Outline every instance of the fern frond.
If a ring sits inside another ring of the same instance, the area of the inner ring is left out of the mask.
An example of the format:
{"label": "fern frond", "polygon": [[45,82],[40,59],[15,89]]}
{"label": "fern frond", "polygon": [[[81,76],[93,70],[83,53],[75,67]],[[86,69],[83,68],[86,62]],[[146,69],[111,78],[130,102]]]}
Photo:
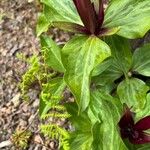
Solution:
{"label": "fern frond", "polygon": [[22,80],[22,81],[19,86],[20,86],[21,91],[23,99],[24,97],[26,101],[28,98],[27,94],[30,87],[37,79],[36,75],[37,75],[40,69],[39,58],[35,55],[31,57],[32,58],[27,61],[30,62],[30,66],[27,72],[23,75]]}
{"label": "fern frond", "polygon": [[52,94],[51,96],[51,93],[45,93],[42,91],[40,96],[43,102],[45,102],[46,105],[49,106],[49,109],[54,108],[57,104],[58,106],[58,104],[62,98],[63,97],[58,96],[56,97],[55,95],[55,98]]}
{"label": "fern frond", "polygon": [[51,84],[53,83],[49,82],[45,84],[42,84],[42,91],[40,95],[40,97],[42,100],[49,108],[50,109],[58,105],[60,101],[62,98],[62,96],[57,94],[57,92],[55,92],[56,84]]}
{"label": "fern frond", "polygon": [[61,139],[61,146],[63,149],[64,150],[70,150],[70,146],[68,140],[63,139],[62,141]]}
{"label": "fern frond", "polygon": [[61,111],[66,111],[66,108],[64,106],[60,105],[55,105],[57,106],[53,106],[53,110],[54,109]]}
{"label": "fern frond", "polygon": [[67,113],[63,113],[53,112],[54,113],[49,113],[41,116],[41,119],[45,119],[43,120],[50,118],[48,117],[58,118],[62,118],[66,119],[71,117],[71,115]]}
{"label": "fern frond", "polygon": [[46,125],[42,125],[40,126],[41,132],[45,135],[46,135],[51,138],[54,139],[58,140],[62,138],[67,139],[70,137],[68,131],[67,131],[61,127],[60,127],[56,124],[44,124]]}
{"label": "fern frond", "polygon": [[[53,71],[53,72],[49,70],[49,68],[45,62],[45,60],[47,57],[44,51],[43,51],[41,57],[35,55],[25,61],[30,64],[29,68],[22,78],[22,83],[21,81],[20,86],[22,93],[24,99],[29,99],[28,94],[27,96],[28,91],[34,83],[39,83],[42,90],[40,94],[40,98],[47,108],[46,108],[48,113],[47,114],[43,113],[41,117],[44,120],[48,120],[48,118],[53,118],[53,119],[57,118],[57,120],[60,119],[66,119],[70,117],[70,114],[68,114],[65,107],[59,104],[62,99],[63,95],[63,89],[64,91],[66,85],[63,82],[62,78],[56,76],[58,72]],[[55,124],[50,124],[52,123],[44,125],[46,124],[41,125],[41,132],[52,139],[55,139],[59,141],[61,147],[65,150],[69,150],[69,141],[68,143],[69,136],[69,132],[65,129],[64,128],[57,125],[57,123]],[[42,61],[41,63],[40,59],[42,56]],[[56,77],[54,80],[50,80]]]}
{"label": "fern frond", "polygon": [[61,127],[57,126],[59,125],[53,124],[48,124],[44,125],[41,125],[40,130],[41,128],[41,131],[43,134],[48,136],[49,138],[58,140],[59,142],[60,147],[64,148],[62,149],[65,150],[70,150],[69,141],[68,141],[70,137],[69,133],[67,132],[69,131],[67,131]]}
{"label": "fern frond", "polygon": [[19,85],[21,90],[22,96],[24,100],[28,100],[29,99],[28,94],[27,96],[28,91],[34,83],[38,83],[37,84],[41,83],[40,87],[41,86],[45,84],[43,83],[46,82],[50,80],[55,76],[56,76],[57,73],[55,72],[49,72],[49,68],[43,63],[40,62],[40,56],[34,55],[30,58],[26,58],[23,54],[18,54],[18,57],[29,64],[29,67],[25,74],[24,74],[22,78],[22,82]]}

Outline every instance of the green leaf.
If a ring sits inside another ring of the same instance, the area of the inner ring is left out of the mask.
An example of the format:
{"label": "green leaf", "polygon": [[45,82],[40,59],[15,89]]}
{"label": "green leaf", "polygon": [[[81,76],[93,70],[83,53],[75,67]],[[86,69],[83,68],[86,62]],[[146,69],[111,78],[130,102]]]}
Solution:
{"label": "green leaf", "polygon": [[144,47],[139,48],[136,50],[135,51],[133,55],[133,59],[132,70],[142,75],[146,76],[150,76],[150,44],[147,44],[143,46]]}
{"label": "green leaf", "polygon": [[93,69],[92,74],[93,78],[95,76],[97,76],[102,73],[112,65],[113,59],[110,57],[109,57],[101,63],[99,64]]}
{"label": "green leaf", "polygon": [[63,78],[57,78],[53,79],[47,83],[42,85],[43,87],[42,86],[42,91],[40,97],[40,103],[39,110],[40,116],[41,116],[47,113],[52,107],[57,105],[60,101],[62,97],[63,92],[66,86],[65,81],[64,83]]}
{"label": "green leaf", "polygon": [[70,150],[90,150],[92,145],[92,134],[91,130],[92,126],[91,122],[86,113],[87,112],[81,113],[82,114],[78,115],[78,108],[76,104],[74,103],[70,103],[66,105],[68,113],[71,114],[71,117],[69,118],[74,126],[75,127],[75,131],[71,134],[70,145]]}
{"label": "green leaf", "polygon": [[75,36],[65,44],[62,50],[62,52],[64,55],[68,55],[74,52],[80,51],[84,44],[88,38],[88,36],[80,35],[76,36]]}
{"label": "green leaf", "polygon": [[82,34],[84,29],[84,27],[80,25],[74,23],[62,22],[53,22],[52,25],[57,28],[61,29],[61,30],[70,32],[78,34],[76,33],[81,34]]}
{"label": "green leaf", "polygon": [[112,55],[114,58],[117,64],[118,64],[117,67],[120,71],[124,73],[125,76],[128,72],[128,69],[129,71],[131,65],[132,59],[131,47],[129,41],[126,39],[115,35],[107,38],[105,38],[106,43],[109,45],[110,45],[110,50],[111,48]]}
{"label": "green leaf", "polygon": [[134,78],[130,78],[132,79],[129,79],[122,81],[119,85],[117,89],[117,94],[118,94],[120,99],[122,103],[126,103],[130,108],[132,106],[135,112],[138,112],[143,109],[146,103],[146,94],[149,89],[149,87],[141,80]]}
{"label": "green leaf", "polygon": [[110,36],[116,34],[120,29],[120,27],[116,27],[112,28],[107,28],[105,32],[100,34],[98,37],[104,37],[107,36],[105,37]]}
{"label": "green leaf", "polygon": [[138,147],[137,150],[150,150],[150,144],[146,144],[142,145],[139,149]]}
{"label": "green leaf", "polygon": [[116,33],[119,35],[128,38],[133,39],[141,37],[143,37],[145,34],[150,28],[150,4],[149,0],[112,0],[109,5],[105,13],[105,17],[104,26],[110,28],[116,27],[120,27],[120,28],[119,32]]}
{"label": "green leaf", "polygon": [[55,70],[60,72],[64,72],[65,69],[64,69],[61,58],[61,51],[60,49],[52,39],[46,36],[41,36],[41,44],[44,55],[45,63],[50,67]]}
{"label": "green leaf", "polygon": [[50,24],[47,20],[44,14],[42,13],[41,13],[38,19],[36,30],[37,36],[40,36],[42,33],[47,31]]}
{"label": "green leaf", "polygon": [[73,38],[64,48],[63,51],[64,57],[63,55],[64,65],[66,70],[64,78],[67,84],[76,98],[80,111],[84,111],[87,107],[89,103],[90,99],[90,81],[91,75],[93,68],[103,61],[105,59],[111,55],[110,48],[109,49],[108,45],[96,37],[89,37],[87,40],[87,37],[83,36]]}
{"label": "green leaf", "polygon": [[141,111],[136,114],[136,120],[140,120],[140,119],[145,117],[146,116],[150,115],[150,93],[148,94],[147,94],[146,98],[146,102],[145,106],[142,111]]}
{"label": "green leaf", "polygon": [[[122,140],[118,129],[117,125],[120,119],[120,112],[118,108],[115,103],[112,102],[115,101],[111,96],[109,96],[97,91],[91,93],[91,100],[89,108],[97,118],[98,118],[102,121],[94,124],[92,131],[93,131],[93,149],[91,150],[100,150],[100,149],[104,150],[108,150],[108,148],[112,150],[127,150],[127,149]],[[89,118],[91,119],[93,118],[93,114],[92,117],[90,114]]]}
{"label": "green leaf", "polygon": [[55,21],[59,22],[60,21],[64,22],[68,22],[80,24],[82,25],[81,19],[80,18],[74,5],[72,0],[60,0],[62,1],[58,0],[41,0],[41,2],[45,4],[44,12],[47,18],[50,22],[55,22]]}
{"label": "green leaf", "polygon": [[[68,113],[71,114],[71,118],[69,118],[71,122],[74,126],[74,130],[71,135],[70,145],[70,149],[73,150],[108,150],[108,148],[112,150],[127,150],[127,149],[122,140],[119,134],[119,131],[117,127],[118,122],[121,116],[120,115],[120,103],[118,106],[118,99],[115,103],[115,99],[114,99],[110,96],[97,92],[92,92],[91,100],[88,110],[78,114],[78,108],[76,104],[74,103],[70,103],[66,105]],[[93,117],[97,118],[96,119],[93,123]]]}
{"label": "green leaf", "polygon": [[[96,84],[104,86],[105,85],[112,83],[117,79],[121,77],[123,75],[127,77],[128,76],[128,72],[130,68],[132,59],[131,49],[128,40],[125,39],[118,36],[111,36],[113,37],[109,37],[105,38],[105,42],[109,45],[111,50],[112,56],[111,60],[107,60],[103,62],[104,63],[98,65],[93,71],[93,76],[98,75],[98,76],[93,78],[94,79]],[[109,66],[108,68],[105,67]],[[109,65],[110,63],[110,66]],[[102,71],[104,72],[101,72]],[[98,74],[99,72],[99,75]]]}
{"label": "green leaf", "polygon": [[[111,61],[111,65],[104,71],[102,73],[99,71],[100,74],[99,75],[92,78],[92,82],[93,80],[96,85],[104,86],[114,82],[116,79],[120,78],[123,74],[120,70],[118,66],[118,61],[117,63],[114,59]],[[102,66],[100,67],[99,65],[100,69],[104,67]],[[95,72],[99,70],[94,70]],[[99,68],[94,68],[97,69]]]}

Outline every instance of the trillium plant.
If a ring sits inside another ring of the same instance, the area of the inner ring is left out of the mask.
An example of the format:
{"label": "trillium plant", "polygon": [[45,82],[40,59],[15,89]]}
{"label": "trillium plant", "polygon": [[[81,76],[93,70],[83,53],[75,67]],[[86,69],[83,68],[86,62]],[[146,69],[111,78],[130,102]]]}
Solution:
{"label": "trillium plant", "polygon": [[[43,7],[43,11],[39,16],[37,27],[37,34],[41,41],[41,48],[44,53],[44,60],[49,69],[57,72],[49,82],[54,84],[46,89],[55,97],[62,96],[66,91],[71,93],[71,100],[64,98],[54,102],[53,105],[62,104],[70,116],[69,118],[72,128],[67,130],[68,136],[66,139],[68,145],[64,147],[64,140],[59,140],[60,144],[59,149],[70,150],[150,150],[150,133],[148,133],[150,128],[150,43],[146,42],[135,49],[132,46],[132,39],[142,38],[150,31],[150,0],[40,0]],[[66,41],[62,44],[58,44],[51,37],[47,31],[51,28],[57,28],[71,35],[70,40]],[[48,114],[52,109],[50,102],[55,100],[51,96],[46,103],[44,93],[40,100],[40,106],[39,111],[41,116]]]}

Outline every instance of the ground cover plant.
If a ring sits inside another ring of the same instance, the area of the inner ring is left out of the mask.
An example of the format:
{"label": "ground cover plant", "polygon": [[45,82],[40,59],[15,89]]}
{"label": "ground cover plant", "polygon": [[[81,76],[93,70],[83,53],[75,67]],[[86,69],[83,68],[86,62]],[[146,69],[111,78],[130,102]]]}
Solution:
{"label": "ground cover plant", "polygon": [[[150,42],[132,51],[129,39],[134,39],[142,37],[150,30],[150,5],[149,0],[60,0],[41,0],[43,7],[43,11],[39,17],[37,28],[37,34],[41,41],[41,56],[33,57],[30,62],[32,65],[24,76],[21,84],[22,94],[27,96],[27,89],[37,80],[41,87],[39,112],[41,119],[48,120],[52,117],[53,119],[62,118],[69,120],[73,129],[68,130],[56,124],[55,121],[42,125],[41,130],[44,134],[52,138],[59,140],[59,149],[70,150],[133,150],[149,150],[150,135],[147,130],[150,129],[150,95],[149,91],[150,87]],[[45,34],[50,27],[56,27],[62,30],[74,33],[71,39],[63,45],[57,45],[50,37]],[[63,94],[67,89],[72,93],[74,100],[68,102],[63,98]]]}

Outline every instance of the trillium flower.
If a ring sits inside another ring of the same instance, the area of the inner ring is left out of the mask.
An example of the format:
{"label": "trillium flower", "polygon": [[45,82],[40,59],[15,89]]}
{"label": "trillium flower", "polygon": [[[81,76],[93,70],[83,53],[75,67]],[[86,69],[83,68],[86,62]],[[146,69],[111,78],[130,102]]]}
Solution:
{"label": "trillium flower", "polygon": [[94,3],[93,3],[89,0],[73,0],[74,3],[76,7],[80,17],[84,25],[85,33],[93,34],[97,35],[101,32],[102,28],[102,26],[104,19],[104,11],[103,0],[99,0],[98,6],[95,6]]}
{"label": "trillium flower", "polygon": [[59,28],[65,30],[76,33],[91,35],[101,36],[114,34],[115,33],[117,32],[119,28],[113,28],[109,29],[104,27],[103,25],[104,19],[104,4],[105,6],[108,2],[108,0],[73,0],[75,6],[83,24],[83,26],[78,24],[65,22],[54,22],[53,24],[54,26]]}
{"label": "trillium flower", "polygon": [[150,129],[150,116],[147,116],[141,119],[136,123],[134,121],[134,113],[130,111],[131,110],[127,107],[126,106],[124,114],[120,120],[118,124],[120,128],[121,137],[124,139],[124,138],[128,138],[131,143],[134,144],[142,144],[149,143],[150,141],[150,134],[149,134],[144,131]]}

